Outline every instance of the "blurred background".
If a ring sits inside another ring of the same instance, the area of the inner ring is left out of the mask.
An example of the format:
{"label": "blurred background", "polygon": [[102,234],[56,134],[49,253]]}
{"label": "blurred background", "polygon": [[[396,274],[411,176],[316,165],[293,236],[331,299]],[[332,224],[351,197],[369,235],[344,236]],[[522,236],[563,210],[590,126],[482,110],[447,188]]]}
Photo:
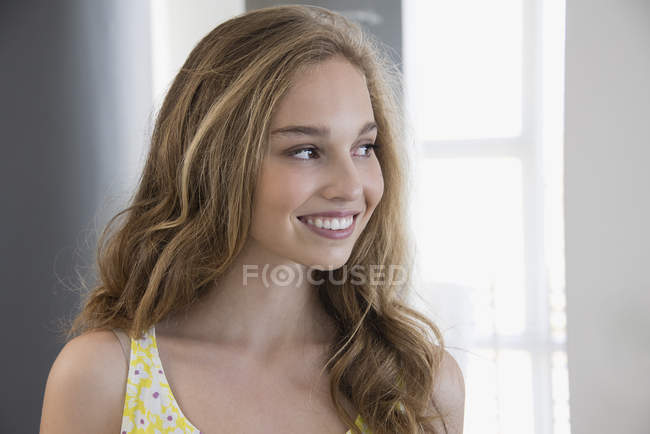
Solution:
{"label": "blurred background", "polygon": [[[650,279],[644,271],[649,259],[650,222],[650,0],[562,0],[335,0],[303,2],[326,7],[354,19],[392,48],[389,52],[404,74],[405,109],[410,120],[413,167],[412,228],[418,242],[417,284],[412,300],[441,326],[450,350],[461,366],[466,380],[466,434],[528,433],[541,434],[650,433]],[[249,10],[281,3],[262,0],[97,0],[3,1],[0,6],[2,176],[2,332],[0,426],[1,433],[37,433],[48,370],[64,343],[56,335],[62,319],[73,317],[80,298],[72,289],[92,271],[97,233],[130,198],[144,161],[155,114],[174,75],[199,39],[221,22]]]}

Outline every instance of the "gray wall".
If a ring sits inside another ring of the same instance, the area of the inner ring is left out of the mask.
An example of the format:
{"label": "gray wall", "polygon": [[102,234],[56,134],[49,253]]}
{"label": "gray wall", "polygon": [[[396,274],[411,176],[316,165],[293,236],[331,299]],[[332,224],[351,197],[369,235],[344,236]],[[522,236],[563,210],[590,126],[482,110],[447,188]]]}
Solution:
{"label": "gray wall", "polygon": [[650,433],[650,278],[647,270],[650,252],[650,0],[567,0],[565,183],[568,359],[569,363],[572,434],[617,433]]}
{"label": "gray wall", "polygon": [[2,236],[0,247],[2,286],[2,311],[0,329],[3,350],[0,359],[3,391],[0,406],[0,433],[38,433],[44,387],[50,366],[64,343],[56,335],[58,320],[73,314],[79,296],[65,288],[77,285],[76,270],[87,273],[82,267],[92,265],[96,226],[100,227],[110,213],[120,205],[137,169],[137,157],[142,154],[151,101],[148,13],[147,2],[113,1],[15,1],[0,5],[0,75],[2,154],[0,161],[0,183],[2,190]]}

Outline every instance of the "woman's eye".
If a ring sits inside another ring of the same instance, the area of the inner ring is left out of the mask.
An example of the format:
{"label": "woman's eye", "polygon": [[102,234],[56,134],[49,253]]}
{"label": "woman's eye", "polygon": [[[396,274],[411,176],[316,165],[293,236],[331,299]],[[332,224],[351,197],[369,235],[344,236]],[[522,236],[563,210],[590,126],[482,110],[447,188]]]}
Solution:
{"label": "woman's eye", "polygon": [[369,157],[372,153],[375,149],[379,147],[379,145],[375,144],[364,144],[366,145],[361,145],[360,148],[364,148],[367,150],[365,154],[362,156],[366,157]]}
{"label": "woman's eye", "polygon": [[309,154],[307,153],[312,153],[311,155],[317,154],[317,150],[314,148],[309,147],[311,148],[302,148],[294,150],[289,152],[289,156],[295,156],[299,155],[301,156],[295,158],[306,160],[313,159],[311,158],[305,157]]}
{"label": "woman's eye", "polygon": [[[289,152],[289,156],[295,158],[305,160],[317,159],[320,158],[318,149],[313,147],[307,147],[298,149]],[[360,156],[364,158],[369,158],[374,150],[380,146],[377,144],[365,144],[356,149],[365,149],[365,152]]]}

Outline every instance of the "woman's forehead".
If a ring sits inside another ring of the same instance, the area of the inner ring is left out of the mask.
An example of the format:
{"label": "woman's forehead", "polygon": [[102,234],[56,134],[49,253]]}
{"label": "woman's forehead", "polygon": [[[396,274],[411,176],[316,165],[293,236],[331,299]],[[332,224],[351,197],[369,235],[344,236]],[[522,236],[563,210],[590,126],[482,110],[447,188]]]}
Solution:
{"label": "woman's forehead", "polygon": [[339,123],[347,120],[365,123],[373,118],[372,106],[364,75],[354,66],[345,59],[333,58],[300,72],[295,77],[292,85],[279,103],[272,120],[272,127],[276,128],[295,123],[308,124]]}

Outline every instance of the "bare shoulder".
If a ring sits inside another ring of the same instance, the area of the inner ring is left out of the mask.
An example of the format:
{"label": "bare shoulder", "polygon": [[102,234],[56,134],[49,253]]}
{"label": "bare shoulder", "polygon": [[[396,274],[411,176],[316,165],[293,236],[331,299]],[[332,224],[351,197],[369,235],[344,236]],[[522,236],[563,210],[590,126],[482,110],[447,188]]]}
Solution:
{"label": "bare shoulder", "polygon": [[69,341],[58,354],[50,370],[45,389],[39,434],[80,433],[114,433],[119,431],[121,425],[124,395],[128,373],[127,363],[117,336],[109,330],[87,332]]}
{"label": "bare shoulder", "polygon": [[452,434],[463,433],[463,426],[465,399],[465,385],[462,372],[457,362],[450,353],[444,350],[439,368],[435,375],[435,381],[433,393],[433,398],[437,408],[437,411],[444,419],[446,430],[441,423],[437,428],[439,432],[446,432]]}

